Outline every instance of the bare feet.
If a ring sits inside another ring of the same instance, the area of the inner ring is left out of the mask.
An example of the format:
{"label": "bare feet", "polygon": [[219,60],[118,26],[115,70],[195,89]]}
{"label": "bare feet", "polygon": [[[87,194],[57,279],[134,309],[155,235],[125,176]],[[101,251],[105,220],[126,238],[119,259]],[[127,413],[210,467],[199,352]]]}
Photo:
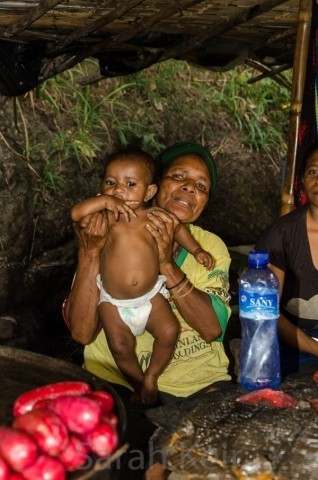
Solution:
{"label": "bare feet", "polygon": [[148,406],[154,405],[157,401],[158,395],[157,376],[146,374],[144,376],[144,381],[140,388],[136,388],[132,395],[130,399],[131,402],[136,403],[142,404]]}
{"label": "bare feet", "polygon": [[157,384],[158,378],[153,375],[145,373],[144,377],[144,381],[141,390],[141,399],[143,404],[147,406],[148,406],[152,405],[156,403],[158,398],[158,388]]}

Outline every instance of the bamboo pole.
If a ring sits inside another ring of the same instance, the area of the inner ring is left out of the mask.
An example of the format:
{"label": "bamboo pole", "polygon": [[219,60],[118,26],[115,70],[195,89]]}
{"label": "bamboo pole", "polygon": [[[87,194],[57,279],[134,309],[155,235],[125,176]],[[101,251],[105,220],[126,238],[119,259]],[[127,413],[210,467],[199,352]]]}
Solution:
{"label": "bamboo pole", "polygon": [[287,162],[286,171],[281,199],[281,216],[291,211],[295,208],[294,199],[294,186],[296,159],[300,121],[302,107],[308,50],[311,24],[312,10],[312,2],[317,0],[300,0],[297,24],[297,29],[292,82],[289,133],[287,156]]}

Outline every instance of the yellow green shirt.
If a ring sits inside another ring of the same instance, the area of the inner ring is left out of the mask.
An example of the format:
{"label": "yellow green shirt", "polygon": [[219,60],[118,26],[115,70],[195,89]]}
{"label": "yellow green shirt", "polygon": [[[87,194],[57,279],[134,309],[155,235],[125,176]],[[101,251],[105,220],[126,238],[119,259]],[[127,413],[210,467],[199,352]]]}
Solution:
{"label": "yellow green shirt", "polygon": [[[216,261],[213,271],[208,271],[197,262],[194,257],[183,249],[177,258],[176,262],[195,287],[209,294],[214,308],[218,316],[223,333],[221,337],[212,343],[206,343],[195,330],[185,322],[173,303],[172,308],[180,323],[180,335],[171,361],[159,378],[158,383],[159,390],[176,396],[185,397],[217,381],[230,380],[228,373],[228,359],[225,353],[222,341],[230,314],[229,301],[229,284],[228,277],[230,262],[230,257],[224,242],[216,235],[197,226],[190,225],[190,231],[202,248],[210,252]],[[131,388],[119,370],[108,347],[103,329],[93,342],[84,348],[84,368],[110,382],[119,384]],[[136,354],[143,371],[148,367],[152,351],[153,337],[146,332],[136,338]]]}

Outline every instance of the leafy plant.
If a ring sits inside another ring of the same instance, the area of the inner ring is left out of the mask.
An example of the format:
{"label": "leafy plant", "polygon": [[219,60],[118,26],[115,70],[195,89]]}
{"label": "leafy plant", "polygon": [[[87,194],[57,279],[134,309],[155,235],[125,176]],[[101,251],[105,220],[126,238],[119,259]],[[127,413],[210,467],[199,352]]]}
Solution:
{"label": "leafy plant", "polygon": [[44,166],[43,171],[44,189],[50,189],[54,191],[56,191],[60,183],[65,183],[64,179],[63,178],[59,173],[59,163],[55,161],[50,161],[52,162],[47,162]]}
{"label": "leafy plant", "polygon": [[49,153],[49,158],[57,158],[60,165],[68,159],[73,156],[77,159],[79,166],[81,167],[84,161],[89,164],[91,164],[96,156],[96,154],[99,150],[99,147],[98,143],[94,142],[87,132],[81,129],[77,130],[73,130],[65,132],[59,131],[52,136],[52,147]]}
{"label": "leafy plant", "polygon": [[50,131],[45,148],[29,125],[20,100],[18,104],[25,144],[23,149],[28,165],[32,170],[32,153],[43,149],[44,167],[39,172],[43,185],[37,191],[57,190],[64,178],[70,162],[75,161],[80,167],[93,165],[98,157],[113,149],[115,144],[127,145],[133,137],[138,137],[144,148],[155,154],[165,146],[165,122],[186,122],[195,124],[197,117],[201,120],[201,136],[204,143],[212,143],[214,133],[211,126],[219,121],[216,112],[223,110],[232,116],[234,127],[244,132],[244,143],[252,149],[270,154],[273,150],[280,155],[285,154],[288,122],[289,91],[268,78],[249,86],[248,81],[256,74],[252,68],[240,67],[221,73],[196,68],[182,61],[166,61],[132,75],[94,81],[98,65],[94,60],[87,60],[74,68],[43,83],[32,96],[32,109],[35,115],[40,115]]}
{"label": "leafy plant", "polygon": [[286,114],[286,109],[289,104],[289,93],[286,88],[283,88],[274,81],[268,78],[264,79],[256,84],[248,85],[248,80],[256,73],[250,68],[244,68],[241,66],[225,73],[217,73],[212,86],[205,84],[202,89],[200,105],[208,101],[211,104],[217,104],[232,115],[238,128],[246,133],[244,143],[257,151],[263,150],[268,151],[273,149],[277,149],[281,152],[286,149],[285,137],[287,132],[288,118]]}

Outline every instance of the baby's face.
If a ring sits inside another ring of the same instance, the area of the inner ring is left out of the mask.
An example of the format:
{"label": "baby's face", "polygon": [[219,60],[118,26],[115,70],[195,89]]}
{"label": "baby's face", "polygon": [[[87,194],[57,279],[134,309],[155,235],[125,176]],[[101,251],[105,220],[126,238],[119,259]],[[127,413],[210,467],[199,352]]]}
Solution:
{"label": "baby's face", "polygon": [[102,188],[102,193],[114,196],[125,201],[130,200],[138,201],[141,204],[148,200],[147,195],[150,182],[149,171],[146,165],[142,162],[137,160],[127,159],[123,157],[112,162],[107,166]]}

